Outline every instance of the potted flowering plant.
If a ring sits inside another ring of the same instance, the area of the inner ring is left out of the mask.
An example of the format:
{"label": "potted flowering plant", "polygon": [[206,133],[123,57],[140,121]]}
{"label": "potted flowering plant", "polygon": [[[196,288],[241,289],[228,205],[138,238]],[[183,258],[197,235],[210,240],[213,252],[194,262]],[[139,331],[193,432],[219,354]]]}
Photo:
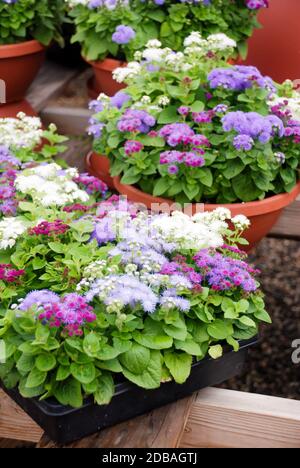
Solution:
{"label": "potted flowering plant", "polygon": [[181,50],[185,38],[192,30],[199,31],[205,38],[211,34],[221,32],[228,35],[237,42],[239,55],[245,57],[247,53],[247,39],[252,36],[254,29],[258,27],[257,16],[258,11],[269,6],[269,0],[239,0],[233,2],[229,0],[174,1],[170,0],[157,1],[155,0],[137,1],[142,15],[143,16],[149,16],[157,25],[159,29],[159,38],[164,46],[170,47],[176,50]]}
{"label": "potted flowering plant", "polygon": [[76,0],[68,0],[70,10],[69,14],[74,19],[76,27],[76,32],[73,38],[73,42],[79,41],[82,45],[82,55],[93,67],[95,76],[94,81],[91,86],[91,95],[97,95],[102,91],[109,95],[115,94],[122,86],[112,80],[112,71],[128,59],[132,59],[134,52],[142,46],[152,37],[157,35],[157,31],[153,27],[149,21],[145,22],[140,17],[131,2],[120,0],[113,2],[84,1]]}
{"label": "potted flowering plant", "polygon": [[39,69],[44,58],[45,48],[53,39],[61,42],[60,28],[64,15],[64,0],[0,0],[0,79],[5,82],[6,92],[6,103],[13,103],[22,100]]}
{"label": "potted flowering plant", "polygon": [[[180,213],[169,215],[149,215],[114,199],[99,205],[97,215],[78,216],[71,205],[77,198],[87,204],[89,199],[73,185],[64,199],[39,193],[41,185],[36,176],[54,180],[55,165],[51,164],[23,171],[16,176],[15,187],[23,197],[31,197],[31,202],[20,203],[20,209],[30,213],[25,224],[19,217],[10,219],[11,229],[7,227],[9,217],[0,222],[0,260],[10,248],[10,266],[1,260],[0,281],[2,300],[0,315],[0,336],[5,345],[4,361],[0,366],[0,378],[6,390],[56,441],[67,442],[88,434],[106,426],[137,415],[190,393],[205,385],[218,383],[238,372],[261,322],[270,322],[256,276],[258,272],[247,264],[245,255],[233,245],[240,240],[241,232],[238,219],[231,220],[236,227],[231,230],[228,224],[230,213],[223,209],[190,217]],[[71,170],[59,176],[66,178],[74,175]],[[47,221],[39,221],[40,213]]]}
{"label": "potted flowering plant", "polygon": [[222,32],[227,34],[238,42],[238,50],[235,54],[245,55],[245,41],[252,33],[254,28],[258,26],[256,19],[257,11],[261,8],[267,6],[267,0],[241,0],[234,2],[227,0],[218,0],[194,2],[139,0],[118,0],[113,2],[105,1],[101,2],[97,1],[68,0],[70,11],[70,16],[74,19],[77,30],[72,40],[82,44],[82,54],[94,68],[95,80],[91,88],[91,96],[98,94],[102,91],[109,95],[113,95],[121,86],[111,80],[112,71],[126,61],[133,59],[134,52],[143,48],[150,39],[159,39],[164,46],[168,46],[177,51],[182,50],[184,38],[193,30],[200,31],[205,38],[214,33]]}
{"label": "potted flowering plant", "polygon": [[295,199],[299,191],[298,179],[300,122],[296,110],[298,104],[290,83],[278,86],[253,67],[241,66],[231,66],[217,58],[219,54],[226,54],[227,40],[218,35],[205,41],[195,32],[185,40],[186,47],[183,53],[174,53],[162,48],[159,42],[151,42],[141,56],[141,60],[115,71],[115,78],[129,87],[111,101],[103,95],[93,105],[98,112],[91,123],[90,131],[95,137],[95,148],[98,153],[109,156],[116,189],[134,201],[140,201],[150,208],[153,203],[205,203],[205,210],[215,209],[217,204],[226,205],[235,214],[242,213],[251,218],[252,226],[246,235],[251,247],[268,232],[276,221],[282,209]]}

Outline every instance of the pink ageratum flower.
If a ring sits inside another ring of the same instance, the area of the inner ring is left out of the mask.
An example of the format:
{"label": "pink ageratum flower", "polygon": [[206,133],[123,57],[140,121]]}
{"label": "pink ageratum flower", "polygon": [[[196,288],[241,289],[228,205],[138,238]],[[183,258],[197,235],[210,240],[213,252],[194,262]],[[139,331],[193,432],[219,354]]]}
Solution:
{"label": "pink ageratum flower", "polygon": [[139,153],[144,147],[144,146],[141,142],[134,140],[127,140],[124,147],[125,151],[125,153],[128,157],[129,156],[135,153]]}
{"label": "pink ageratum flower", "polygon": [[44,235],[45,236],[50,236],[63,235],[71,228],[66,224],[64,224],[62,220],[57,220],[53,222],[45,222],[47,221],[42,222],[35,227],[30,229],[29,231],[29,235],[34,236]]}
{"label": "pink ageratum flower", "polygon": [[25,270],[17,270],[12,267],[12,265],[8,264],[0,264],[0,280],[1,280],[5,282],[12,283],[16,282],[25,274]]}

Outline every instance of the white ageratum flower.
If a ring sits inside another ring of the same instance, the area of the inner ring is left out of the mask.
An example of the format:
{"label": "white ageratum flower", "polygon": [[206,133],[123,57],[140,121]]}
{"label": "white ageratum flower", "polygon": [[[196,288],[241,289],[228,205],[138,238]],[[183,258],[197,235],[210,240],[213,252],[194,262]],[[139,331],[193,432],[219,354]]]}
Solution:
{"label": "white ageratum flower", "polygon": [[218,222],[212,221],[209,223],[200,218],[192,218],[180,212],[175,212],[170,216],[160,216],[154,219],[152,224],[153,228],[158,230],[159,233],[166,242],[172,243],[176,243],[179,251],[192,250],[198,250],[206,248],[216,248],[222,246],[224,242],[222,236],[225,227],[224,223],[220,221]]}
{"label": "white ageratum flower", "polygon": [[237,215],[231,220],[235,227],[240,230],[244,230],[250,227],[251,223],[249,219],[246,216],[242,215]]}
{"label": "white ageratum flower", "polygon": [[23,220],[16,217],[8,217],[10,218],[5,218],[0,221],[0,250],[5,250],[14,246],[18,237],[26,231],[27,227]]}
{"label": "white ageratum flower", "polygon": [[9,148],[33,148],[41,143],[43,132],[41,120],[37,117],[31,117],[27,116],[23,113],[19,113],[16,118],[0,118],[0,140],[1,144]]}
{"label": "white ageratum flower", "polygon": [[113,76],[114,80],[120,83],[124,82],[126,79],[131,78],[139,74],[141,70],[141,64],[136,61],[132,62],[129,62],[127,66],[125,67],[120,67],[116,68],[113,72]]}
{"label": "white ageratum flower", "polygon": [[60,166],[54,163],[37,166],[33,168],[27,169],[19,173],[15,181],[15,188],[21,193],[26,196],[30,196],[36,205],[41,205],[45,207],[60,206],[76,202],[87,202],[89,199],[89,195],[78,186],[72,179],[78,176],[78,170],[71,168],[63,171]]}
{"label": "white ageratum flower", "polygon": [[232,39],[225,34],[221,33],[216,33],[218,34],[213,34],[208,37],[207,42],[209,50],[217,52],[219,51],[223,51],[227,49],[233,49],[237,47],[237,45],[236,41]]}

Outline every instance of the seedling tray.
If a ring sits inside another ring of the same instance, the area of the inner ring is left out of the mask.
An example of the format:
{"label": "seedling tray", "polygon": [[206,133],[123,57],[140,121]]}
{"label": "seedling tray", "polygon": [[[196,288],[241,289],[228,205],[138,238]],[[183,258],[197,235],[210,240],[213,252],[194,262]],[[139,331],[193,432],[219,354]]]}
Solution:
{"label": "seedling tray", "polygon": [[44,401],[40,401],[36,398],[26,399],[21,396],[17,389],[8,390],[0,383],[3,389],[45,432],[52,440],[60,444],[67,444],[124,421],[133,418],[190,395],[199,390],[210,386],[214,386],[234,377],[242,372],[245,363],[249,348],[257,344],[257,338],[240,342],[240,348],[238,352],[228,351],[218,361],[208,358],[193,365],[191,375],[185,384],[181,385],[171,382],[162,384],[160,388],[155,390],[145,390],[127,381],[122,382],[116,385],[116,391],[111,404],[102,406],[95,405],[92,399],[87,399],[81,409],[76,409],[59,404],[56,400],[51,399]]}

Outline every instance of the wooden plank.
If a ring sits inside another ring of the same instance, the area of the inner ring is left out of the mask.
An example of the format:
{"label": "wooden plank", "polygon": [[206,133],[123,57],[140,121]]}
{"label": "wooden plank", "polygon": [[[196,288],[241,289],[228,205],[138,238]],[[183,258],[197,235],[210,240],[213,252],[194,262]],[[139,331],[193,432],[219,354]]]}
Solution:
{"label": "wooden plank", "polygon": [[[99,433],[68,445],[69,448],[177,448],[180,441],[187,421],[189,413],[195,397],[193,396],[156,410],[150,413],[107,429]],[[44,436],[36,448],[58,448],[59,446]]]}
{"label": "wooden plank", "polygon": [[52,106],[48,106],[42,110],[41,115],[42,119],[45,124],[53,123],[57,126],[60,133],[71,135],[81,135],[85,134],[88,126],[89,119],[92,115],[92,111],[82,108],[64,107]]}
{"label": "wooden plank", "polygon": [[283,213],[279,221],[273,229],[270,235],[274,237],[293,239],[300,240],[300,200],[298,200],[286,209]]}
{"label": "wooden plank", "polygon": [[15,403],[0,389],[0,438],[33,442],[37,443],[41,438],[43,434],[43,430]]}
{"label": "wooden plank", "polygon": [[35,110],[38,112],[45,107],[46,103],[60,94],[64,88],[70,81],[81,73],[80,70],[71,69],[46,60],[38,75],[32,84],[27,94],[27,99]]}
{"label": "wooden plank", "polygon": [[200,448],[204,447],[229,448],[300,448],[300,401],[297,401],[220,389],[210,388],[200,392],[191,410],[183,437],[180,443],[180,448]]}

